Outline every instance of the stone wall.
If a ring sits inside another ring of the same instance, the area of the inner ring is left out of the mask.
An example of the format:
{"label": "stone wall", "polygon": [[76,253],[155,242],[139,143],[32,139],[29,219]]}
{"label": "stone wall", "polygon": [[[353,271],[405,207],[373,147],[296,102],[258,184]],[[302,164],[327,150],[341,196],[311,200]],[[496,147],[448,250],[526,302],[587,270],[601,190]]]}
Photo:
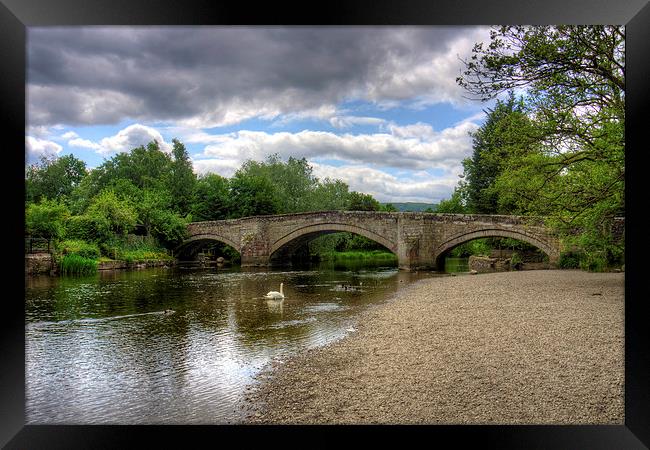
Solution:
{"label": "stone wall", "polygon": [[25,255],[25,273],[28,275],[49,274],[55,270],[52,254],[47,253],[35,253]]}

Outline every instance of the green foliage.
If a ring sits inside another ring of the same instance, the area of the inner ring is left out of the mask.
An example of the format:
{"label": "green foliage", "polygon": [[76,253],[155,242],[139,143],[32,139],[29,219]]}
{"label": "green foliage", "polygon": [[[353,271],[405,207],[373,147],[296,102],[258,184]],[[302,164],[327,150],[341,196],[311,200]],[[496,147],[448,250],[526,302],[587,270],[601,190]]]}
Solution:
{"label": "green foliage", "polygon": [[352,233],[340,232],[318,237],[309,243],[309,249],[311,254],[320,255],[328,254],[334,252],[354,252],[358,251],[365,252],[373,251],[386,252],[388,250],[380,244],[363,236]]}
{"label": "green foliage", "polygon": [[317,180],[312,173],[312,168],[305,158],[299,159],[290,157],[286,163],[282,161],[278,154],[268,156],[265,162],[260,162],[249,160],[245,162],[235,175],[235,179],[265,179],[273,188],[273,195],[276,200],[275,206],[277,213],[290,213],[310,210],[309,206],[310,192],[317,186]]}
{"label": "green foliage", "polygon": [[81,181],[86,174],[86,166],[84,162],[76,158],[72,155],[67,155],[56,158],[41,157],[39,163],[29,166],[26,170],[25,178],[26,196],[26,202],[37,202],[46,197],[57,200],[66,200],[71,194],[73,190]]}
{"label": "green foliage", "polygon": [[137,222],[137,213],[135,209],[129,201],[120,199],[112,189],[107,189],[99,193],[92,201],[86,213],[96,225],[99,239],[105,238],[110,235],[124,235],[133,230]]}
{"label": "green foliage", "polygon": [[119,237],[115,237],[101,244],[102,253],[111,259],[122,260],[129,263],[140,262],[155,260],[169,260],[173,259],[168,253],[165,248],[161,247],[157,239],[150,236],[138,236],[133,234]]}
{"label": "green foliage", "polygon": [[102,223],[99,223],[92,217],[84,215],[75,215],[69,217],[65,224],[66,228],[65,235],[67,238],[85,241],[96,241],[101,240],[102,237],[106,238],[108,236],[102,234]]}
{"label": "green foliage", "polygon": [[491,244],[493,248],[499,248],[506,249],[519,250],[523,252],[529,252],[538,250],[536,247],[523,241],[517,239],[509,238],[504,238],[487,238],[486,240]]}
{"label": "green foliage", "polygon": [[586,254],[584,258],[580,262],[580,267],[581,269],[593,272],[603,272],[608,266],[608,261],[606,255],[602,252],[591,252]]}
{"label": "green foliage", "polygon": [[234,177],[230,180],[230,216],[234,218],[261,215],[270,215],[279,213],[281,209],[281,202],[275,187],[269,179],[262,176],[248,176],[241,172],[237,172]]}
{"label": "green foliage", "polygon": [[560,255],[559,263],[558,264],[560,268],[565,269],[576,269],[580,267],[580,262],[582,258],[579,253],[571,252],[565,252]]}
{"label": "green foliage", "polygon": [[212,242],[204,247],[203,251],[212,254],[215,258],[222,257],[228,261],[234,264],[240,263],[241,259],[241,254],[228,245],[220,242]]}
{"label": "green foliage", "polygon": [[96,244],[76,239],[68,239],[60,242],[57,247],[59,252],[64,255],[77,255],[89,259],[98,259],[100,256],[100,249]]}
{"label": "green foliage", "polygon": [[333,180],[329,178],[325,178],[317,183],[310,191],[308,199],[308,208],[304,211],[345,210],[348,204],[349,188],[347,184],[340,180]]}
{"label": "green foliage", "polygon": [[381,211],[381,204],[369,194],[360,193],[355,191],[351,191],[348,196],[348,200],[347,209],[351,211]]}
{"label": "green foliage", "polygon": [[170,211],[161,211],[157,218],[157,222],[153,225],[152,234],[161,244],[167,248],[172,248],[180,244],[185,239],[187,232],[187,225],[192,221],[191,216],[182,217],[178,214]]}
{"label": "green foliage", "polygon": [[397,256],[389,251],[383,250],[369,250],[363,251],[357,250],[355,251],[333,251],[321,253],[318,255],[321,260],[375,260],[380,260],[389,263],[397,263]]}
{"label": "green foliage", "polygon": [[435,211],[428,211],[426,212],[446,213],[450,213],[463,214],[468,212],[468,208],[466,206],[462,196],[461,190],[457,188],[454,191],[450,199],[442,200],[439,203]]}
{"label": "green foliage", "polygon": [[172,179],[171,173],[172,159],[168,154],[160,150],[158,143],[154,141],[145,146],[141,146],[133,149],[129,152],[119,153],[90,172],[88,179],[82,188],[86,197],[93,198],[102,191],[112,188],[117,192],[122,192],[115,187],[122,180],[126,180],[138,189],[146,189],[167,188]]}
{"label": "green foliage", "polygon": [[174,159],[170,166],[170,171],[168,181],[168,187],[172,200],[171,206],[174,211],[182,215],[186,215],[190,212],[196,181],[196,176],[193,171],[193,167],[187,151],[182,143],[176,139],[172,139],[173,147],[172,152]]}
{"label": "green foliage", "polygon": [[509,26],[492,29],[490,45],[476,44],[474,53],[458,83],[480,99],[492,98],[498,94],[516,88],[526,88],[524,100],[527,119],[521,118],[519,129],[514,128],[515,135],[499,129],[495,137],[511,134],[525,145],[506,148],[500,160],[500,172],[491,174],[489,186],[477,191],[479,195],[488,196],[493,207],[495,197],[497,211],[510,211],[517,214],[545,216],[564,240],[578,246],[584,254],[580,265],[590,270],[600,270],[608,265],[617,264],[624,258],[623,242],[613,242],[608,226],[615,217],[625,215],[624,183],[625,173],[625,28],[618,26]]}
{"label": "green foliage", "polygon": [[[218,220],[227,218],[320,210],[396,210],[391,205],[381,206],[372,196],[356,192],[351,193],[344,182],[327,178],[320,182],[314,175],[306,159],[289,158],[285,163],[277,154],[269,156],[264,162],[246,161],[230,180],[213,173],[197,178],[193,171],[188,152],[180,141],[174,138],[171,155],[165,153],[155,141],[104,161],[100,166],[87,172],[83,163],[71,157],[48,160],[26,169],[27,200],[26,205],[27,232],[33,235],[67,240],[61,244],[65,254],[97,258],[99,253],[104,257],[136,261],[149,258],[156,254],[163,259],[166,254],[165,248],[173,248],[183,241],[189,221]],[[336,243],[340,248],[374,250],[382,246],[359,236],[348,235]],[[124,242],[133,231],[144,234],[151,245],[147,248],[131,248]],[[45,199],[39,204],[30,201],[41,196],[40,191],[52,191],[69,205],[70,211],[61,203]],[[229,260],[239,259],[239,254],[231,249],[224,249]],[[43,180],[55,180],[63,187],[55,189]]]}
{"label": "green foliage", "polygon": [[31,203],[27,205],[25,220],[26,232],[33,237],[40,237],[50,239],[57,239],[63,237],[65,230],[65,223],[70,214],[69,209],[62,203],[56,200],[49,200],[43,196],[39,203]]}
{"label": "green foliage", "polygon": [[450,252],[450,256],[455,257],[467,257],[472,255],[479,256],[488,256],[494,247],[488,238],[478,238],[461,244],[454,248]]}
{"label": "green foliage", "polygon": [[482,214],[510,214],[516,209],[501,198],[499,190],[495,188],[496,179],[504,172],[508,158],[529,154],[537,141],[531,120],[527,117],[523,100],[518,100],[511,94],[507,101],[503,102],[499,100],[493,109],[486,111],[487,117],[486,121],[473,135],[473,156],[463,161],[465,181],[463,194],[467,197],[467,210],[473,213]]}
{"label": "green foliage", "polygon": [[206,221],[226,219],[229,215],[229,187],[227,179],[216,174],[208,174],[198,179],[194,188],[191,212],[195,221]]}
{"label": "green foliage", "polygon": [[59,267],[60,273],[64,275],[91,275],[97,272],[98,262],[93,259],[83,257],[77,254],[67,254],[60,260]]}

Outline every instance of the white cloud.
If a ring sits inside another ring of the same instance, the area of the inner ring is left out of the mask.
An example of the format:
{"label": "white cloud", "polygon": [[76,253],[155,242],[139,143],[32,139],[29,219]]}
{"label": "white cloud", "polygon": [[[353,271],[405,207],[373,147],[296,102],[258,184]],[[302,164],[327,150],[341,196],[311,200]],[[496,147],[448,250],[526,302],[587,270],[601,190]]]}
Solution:
{"label": "white cloud", "polygon": [[471,154],[471,139],[468,133],[477,129],[478,125],[472,122],[463,122],[455,126],[436,133],[429,125],[419,124],[405,127],[389,126],[390,133],[360,134],[338,134],[322,131],[311,131],[307,130],[295,133],[285,132],[272,133],[242,130],[238,132],[212,138],[213,142],[206,146],[202,156],[208,158],[238,159],[242,162],[247,159],[262,160],[271,154],[278,153],[282,158],[295,157],[337,159],[351,163],[360,163],[378,166],[403,168],[421,170],[435,168],[449,169],[458,165],[461,160]]}
{"label": "white cloud", "polygon": [[387,120],[379,118],[373,117],[351,116],[347,115],[345,116],[335,116],[330,118],[329,121],[331,125],[337,128],[348,128],[357,125],[368,125],[379,126],[384,124]]}
{"label": "white cloud", "polygon": [[[133,124],[121,130],[113,136],[101,139],[99,142],[95,142],[77,137],[68,141],[68,145],[74,147],[87,148],[93,150],[101,154],[106,154],[124,152],[130,151],[134,148],[145,145],[155,140],[159,143],[161,150],[171,153],[172,145],[166,142],[158,130],[154,128],[139,124]],[[73,131],[65,134],[68,136],[77,135]]]}
{"label": "white cloud", "polygon": [[419,123],[403,126],[399,126],[393,123],[389,124],[388,128],[393,135],[400,138],[415,138],[423,140],[430,140],[435,138],[437,133],[433,129],[431,125],[418,122]]}
{"label": "white cloud", "polygon": [[25,142],[27,155],[29,157],[35,158],[39,158],[42,156],[51,157],[56,156],[63,150],[62,146],[54,142],[48,140],[36,138],[32,136],[26,136]]}
{"label": "white cloud", "polygon": [[73,147],[86,148],[94,150],[98,152],[102,152],[102,146],[99,144],[86,139],[82,139],[77,137],[68,141],[68,145]]}
{"label": "white cloud", "polygon": [[341,179],[353,190],[369,194],[381,202],[430,202],[437,203],[442,199],[449,198],[458,180],[457,176],[450,173],[442,177],[434,177],[428,174],[428,180],[420,173],[418,177],[421,181],[416,181],[411,178],[400,178],[380,170],[361,166],[349,165],[338,167],[320,164],[311,162],[315,175],[321,179],[328,177],[334,179]]}
{"label": "white cloud", "polygon": [[203,175],[211,173],[215,173],[224,177],[229,178],[233,176],[236,171],[241,165],[241,161],[234,159],[200,159],[192,161],[194,170],[199,175]]}
{"label": "white cloud", "polygon": [[68,140],[74,139],[79,137],[79,136],[76,132],[72,131],[68,131],[60,136],[60,138]]}
{"label": "white cloud", "polygon": [[[338,134],[322,131],[280,132],[276,133],[242,130],[238,132],[220,135],[212,135],[205,133],[196,133],[191,137],[197,142],[208,143],[199,159],[193,161],[197,173],[214,172],[229,178],[246,159],[262,160],[271,154],[278,153],[283,160],[289,157],[306,157],[314,169],[314,174],[320,178],[342,179],[353,190],[368,193],[383,202],[401,202],[406,201],[437,202],[450,196],[458,182],[458,174],[462,172],[462,160],[472,154],[472,142],[469,132],[474,131],[480,126],[471,120],[478,120],[482,116],[473,116],[439,132],[423,122],[400,127],[392,122],[384,124],[388,132],[371,134]],[[336,160],[344,163],[342,167],[326,164],[321,160]],[[435,170],[439,175],[432,175],[430,170]],[[390,168],[390,173],[382,169]]]}

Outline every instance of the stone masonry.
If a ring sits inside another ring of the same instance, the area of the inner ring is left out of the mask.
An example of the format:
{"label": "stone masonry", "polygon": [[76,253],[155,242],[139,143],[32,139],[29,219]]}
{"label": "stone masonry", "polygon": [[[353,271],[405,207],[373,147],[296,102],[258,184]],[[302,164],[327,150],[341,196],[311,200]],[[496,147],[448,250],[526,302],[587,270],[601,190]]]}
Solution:
{"label": "stone masonry", "polygon": [[439,214],[404,212],[329,211],[267,216],[257,216],[231,220],[196,222],[188,225],[188,237],[177,250],[179,254],[203,242],[213,240],[228,244],[240,253],[242,266],[267,266],[287,258],[297,247],[321,235],[336,232],[349,232],[361,235],[379,243],[397,255],[399,268],[408,270],[427,269],[434,270],[441,265],[445,254],[454,247],[467,241],[483,237],[510,237],[532,244],[547,254],[551,265],[557,265],[560,252],[559,241],[544,224],[543,219],[517,216],[487,215]]}

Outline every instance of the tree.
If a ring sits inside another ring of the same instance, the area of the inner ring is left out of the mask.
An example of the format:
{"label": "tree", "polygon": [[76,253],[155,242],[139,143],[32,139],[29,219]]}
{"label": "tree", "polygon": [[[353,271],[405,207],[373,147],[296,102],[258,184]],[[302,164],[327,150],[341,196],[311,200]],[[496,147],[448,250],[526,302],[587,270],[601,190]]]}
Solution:
{"label": "tree", "polygon": [[40,159],[39,163],[31,165],[26,169],[26,202],[37,202],[45,197],[52,199],[67,199],[86,174],[86,166],[84,162],[76,158],[72,155],[67,155],[57,158],[48,158],[44,156]]}
{"label": "tree", "polygon": [[50,200],[44,197],[37,203],[32,203],[27,206],[25,220],[26,232],[33,237],[40,237],[48,239],[58,239],[63,237],[65,232],[65,223],[70,215],[70,211],[62,202],[55,200]]}
{"label": "tree", "polygon": [[199,221],[220,220],[228,217],[230,204],[229,197],[229,188],[227,179],[216,174],[208,174],[198,179],[195,185],[191,207],[191,212],[194,220]]}
{"label": "tree", "polygon": [[338,210],[344,210],[347,206],[349,195],[349,188],[347,184],[340,180],[334,180],[327,178],[319,182],[309,193],[307,202],[308,210],[315,211]]}
{"label": "tree", "polygon": [[281,203],[274,186],[268,179],[262,176],[248,176],[243,173],[238,171],[230,181],[230,214],[232,218],[260,215],[269,215],[276,214],[280,211]]}
{"label": "tree", "polygon": [[90,217],[100,226],[98,230],[101,234],[103,238],[108,238],[112,235],[125,235],[134,229],[137,223],[137,212],[133,206],[126,200],[120,199],[113,190],[109,189],[103,191],[93,199],[86,214]]}
{"label": "tree", "polygon": [[166,213],[170,212],[172,201],[172,197],[166,190],[160,189],[145,189],[142,193],[141,200],[133,205],[137,213],[137,218],[138,224],[144,228],[146,235],[151,235],[154,227],[160,224],[164,219]]}
{"label": "tree", "polygon": [[182,214],[187,214],[190,210],[194,189],[196,182],[196,176],[193,171],[193,167],[187,151],[184,145],[176,139],[172,140],[173,146],[172,153],[174,158],[170,165],[170,172],[168,180],[168,188],[172,196],[172,205],[173,209]]}
{"label": "tree", "polygon": [[[463,214],[468,212],[468,209],[464,203],[460,189],[455,189],[450,198],[445,200],[441,200],[438,205],[435,211],[437,213],[448,213]],[[435,212],[433,211],[424,211],[427,212]]]}
{"label": "tree", "polygon": [[381,210],[381,204],[369,194],[360,193],[356,191],[349,192],[348,201],[348,205],[347,209],[351,211],[377,211]]}
{"label": "tree", "polygon": [[551,222],[565,237],[581,244],[590,258],[607,258],[610,262],[622,256],[622,243],[613,245],[608,227],[615,216],[624,215],[625,93],[625,30],[618,26],[547,26],[541,27],[509,26],[492,29],[490,45],[477,44],[463,74],[457,82],[476,98],[486,100],[512,88],[525,89],[525,100],[538,144],[534,152],[510,157],[495,184],[502,202],[507,202],[520,213],[550,216]]}
{"label": "tree", "polygon": [[[484,214],[511,214],[516,208],[501,199],[495,185],[497,179],[506,166],[506,161],[510,158],[528,154],[538,141],[531,120],[527,117],[523,99],[517,100],[511,92],[509,98],[505,101],[498,100],[495,107],[486,111],[487,115],[486,121],[476,132],[472,133],[473,141],[473,156],[463,161],[465,181],[464,187],[467,198],[467,209],[473,213]],[[448,203],[445,207],[452,206]]]}
{"label": "tree", "polygon": [[312,197],[308,194],[316,187],[318,180],[312,174],[312,168],[305,158],[298,159],[290,157],[285,164],[276,153],[267,157],[266,161],[260,162],[247,160],[237,172],[243,176],[260,177],[265,178],[273,185],[279,201],[279,213],[286,213],[299,212],[311,210],[309,201]]}
{"label": "tree", "polygon": [[142,146],[133,149],[129,152],[119,153],[99,166],[91,172],[87,183],[83,187],[86,195],[93,197],[106,188],[114,187],[118,180],[127,180],[139,189],[152,188],[164,188],[168,187],[172,178],[171,172],[172,160],[169,155],[160,150],[159,145],[156,141],[152,141],[146,147]]}

